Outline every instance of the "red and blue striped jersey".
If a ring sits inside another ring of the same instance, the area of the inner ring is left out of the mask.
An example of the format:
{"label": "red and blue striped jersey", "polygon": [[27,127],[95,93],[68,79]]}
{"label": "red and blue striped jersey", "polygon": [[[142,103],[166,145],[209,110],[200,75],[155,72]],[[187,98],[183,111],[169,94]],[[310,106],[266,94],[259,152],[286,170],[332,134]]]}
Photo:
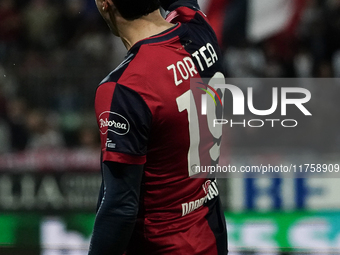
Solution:
{"label": "red and blue striped jersey", "polygon": [[[140,201],[139,215],[133,236],[127,254],[143,254],[139,247],[143,247],[145,254],[225,254],[226,248],[225,240],[226,236],[224,218],[220,206],[216,181],[205,178],[190,178],[191,167],[188,154],[191,146],[199,146],[199,141],[193,141],[189,127],[190,93],[190,79],[195,78],[207,78],[223,73],[222,57],[215,34],[208,23],[204,14],[200,12],[196,1],[178,1],[171,5],[167,20],[174,23],[174,27],[159,34],[137,42],[129,51],[124,61],[102,81],[96,92],[95,109],[101,136],[102,160],[130,164],[144,164],[144,173]],[[211,165],[209,150],[216,142],[205,122],[200,123],[200,139],[205,140],[203,148],[199,148],[199,155],[201,164]],[[195,110],[200,109],[198,104]]]}

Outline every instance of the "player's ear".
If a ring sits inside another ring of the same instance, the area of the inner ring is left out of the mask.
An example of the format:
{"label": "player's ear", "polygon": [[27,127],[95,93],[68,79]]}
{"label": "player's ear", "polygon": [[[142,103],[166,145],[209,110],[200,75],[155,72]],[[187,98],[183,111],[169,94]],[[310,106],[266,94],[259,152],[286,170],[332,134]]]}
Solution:
{"label": "player's ear", "polygon": [[109,7],[112,7],[114,5],[112,1],[113,0],[103,0],[102,5],[102,9],[103,11],[107,11]]}

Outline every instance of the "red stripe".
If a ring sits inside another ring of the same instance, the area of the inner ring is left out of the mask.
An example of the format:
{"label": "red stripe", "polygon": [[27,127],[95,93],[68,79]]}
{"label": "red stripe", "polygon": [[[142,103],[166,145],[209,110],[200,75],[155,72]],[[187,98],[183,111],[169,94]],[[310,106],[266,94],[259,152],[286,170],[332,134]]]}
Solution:
{"label": "red stripe", "polygon": [[146,163],[146,156],[135,156],[117,152],[111,152],[106,150],[102,150],[103,152],[103,157],[102,161],[109,161],[127,164],[134,164],[141,165]]}
{"label": "red stripe", "polygon": [[207,85],[208,87],[209,88],[215,93],[218,98],[221,105],[222,105],[222,102],[220,97],[215,89],[209,85]]}
{"label": "red stripe", "polygon": [[202,84],[209,88],[215,93],[218,98],[221,105],[223,105],[220,97],[215,89],[209,85],[204,83],[199,83]]}

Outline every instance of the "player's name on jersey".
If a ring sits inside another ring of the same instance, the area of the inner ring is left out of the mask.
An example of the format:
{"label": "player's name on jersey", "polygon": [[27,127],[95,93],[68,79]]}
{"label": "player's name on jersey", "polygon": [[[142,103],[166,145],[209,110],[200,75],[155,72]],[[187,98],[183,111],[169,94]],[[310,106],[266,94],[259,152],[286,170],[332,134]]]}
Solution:
{"label": "player's name on jersey", "polygon": [[180,85],[183,81],[188,79],[194,77],[198,72],[194,63],[193,59],[196,60],[199,67],[202,72],[207,68],[209,68],[215,64],[218,59],[217,54],[213,46],[208,42],[205,46],[203,46],[198,50],[193,53],[191,58],[187,56],[180,60],[175,64],[169,65],[167,68],[168,70],[173,72],[174,82],[176,86]]}

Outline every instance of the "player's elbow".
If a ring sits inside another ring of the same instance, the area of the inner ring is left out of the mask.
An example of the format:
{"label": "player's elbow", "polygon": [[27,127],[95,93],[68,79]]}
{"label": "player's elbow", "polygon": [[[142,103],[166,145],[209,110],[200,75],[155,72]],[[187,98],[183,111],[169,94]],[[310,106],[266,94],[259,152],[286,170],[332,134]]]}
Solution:
{"label": "player's elbow", "polygon": [[138,207],[134,206],[124,206],[117,208],[114,210],[114,214],[121,217],[127,218],[131,220],[133,220],[137,218],[138,212]]}
{"label": "player's elbow", "polygon": [[100,209],[99,212],[108,216],[123,217],[127,219],[133,220],[137,218],[139,206],[138,208],[138,201],[135,201],[127,200],[125,201],[107,201],[102,204],[102,208]]}

